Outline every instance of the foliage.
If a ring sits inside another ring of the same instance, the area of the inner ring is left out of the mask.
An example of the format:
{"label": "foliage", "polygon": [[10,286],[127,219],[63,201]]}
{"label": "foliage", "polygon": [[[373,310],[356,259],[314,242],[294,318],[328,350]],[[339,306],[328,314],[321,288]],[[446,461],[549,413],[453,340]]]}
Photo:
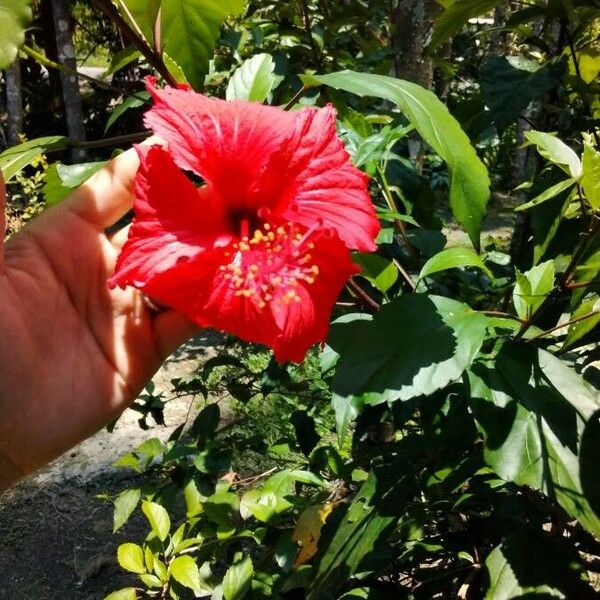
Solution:
{"label": "foliage", "polygon": [[[599,588],[594,575],[600,550],[600,408],[598,358],[600,323],[600,192],[598,7],[586,0],[577,3],[546,1],[509,7],[493,26],[473,23],[500,3],[487,0],[461,0],[443,5],[428,51],[438,66],[434,94],[394,72],[393,21],[388,2],[300,0],[235,2],[146,2],[119,0],[107,13],[118,27],[138,36],[136,45],[110,51],[114,90],[95,91],[100,116],[86,123],[101,138],[108,127],[135,135],[147,96],[140,94],[140,77],[153,72],[172,82],[185,80],[210,95],[286,106],[335,104],[340,134],[354,163],[371,177],[371,191],[382,226],[377,252],[353,257],[362,270],[340,297],[326,347],[314,350],[302,365],[278,365],[267,350],[226,339],[198,371],[173,381],[173,394],[192,397],[195,410],[166,443],[152,437],[114,465],[134,473],[132,486],[114,497],[114,530],[127,531],[129,519],[138,512],[146,518],[148,537],[121,544],[116,557],[132,584],[107,598],[443,598],[594,597]],[[43,152],[62,152],[72,141],[46,136],[0,154],[0,168],[33,195],[42,188],[31,166]],[[44,191],[47,203],[58,202],[109,156],[98,148],[124,144],[118,138],[100,142],[88,164],[68,165],[64,154],[46,172]],[[512,244],[480,236],[486,219],[501,192],[513,194]],[[161,421],[165,398],[150,385],[134,405],[143,428]],[[468,234],[463,244],[449,243],[452,219]],[[193,19],[175,18],[183,4]]]}

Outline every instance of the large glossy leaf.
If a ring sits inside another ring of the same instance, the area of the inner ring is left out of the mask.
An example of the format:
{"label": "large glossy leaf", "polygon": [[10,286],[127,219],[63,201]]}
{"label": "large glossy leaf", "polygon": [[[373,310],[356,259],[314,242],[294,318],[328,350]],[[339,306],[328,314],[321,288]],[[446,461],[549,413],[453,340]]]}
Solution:
{"label": "large glossy leaf", "polygon": [[193,558],[188,555],[182,555],[175,558],[170,565],[170,572],[173,578],[182,585],[194,591],[196,597],[206,596],[212,594],[212,589],[201,579],[198,566]]}
{"label": "large glossy leaf", "polygon": [[275,64],[270,54],[257,54],[250,59],[246,60],[233,74],[229,80],[226,95],[227,100],[240,100],[260,102],[264,102],[267,98],[277,82],[277,76],[274,74]]}
{"label": "large glossy leaf", "polygon": [[597,434],[600,399],[598,393],[564,363],[546,351],[507,342],[493,362],[477,362],[469,373],[473,411],[485,438],[484,457],[489,466],[503,479],[540,490],[558,502],[568,514],[575,518],[593,534],[600,535],[600,515],[598,508],[600,493],[600,465],[595,457],[600,456],[600,438]]}
{"label": "large glossy leaf", "polygon": [[433,49],[459,31],[472,18],[487,13],[503,0],[457,0],[445,10],[437,20],[435,26],[428,48]]}
{"label": "large glossy leaf", "polygon": [[31,0],[0,0],[0,70],[5,69],[11,65],[17,56],[18,49],[24,41],[25,31],[31,21],[32,17]]}
{"label": "large glossy leaf", "polygon": [[499,130],[503,130],[518,118],[532,100],[538,98],[553,89],[562,81],[562,77],[566,67],[566,60],[561,59],[549,61],[540,68],[536,64],[524,59],[516,59],[510,60],[504,57],[497,57],[491,59],[484,64],[481,74],[481,88],[486,104],[492,113],[492,117]]}
{"label": "large glossy leaf", "polygon": [[359,402],[370,404],[410,399],[417,396],[430,394],[457,379],[472,362],[480,349],[486,332],[486,317],[462,303],[443,297],[414,294],[399,297],[387,304],[369,321],[358,319],[354,321],[333,323],[328,344],[339,355],[332,390],[341,397],[356,396]]}
{"label": "large glossy leaf", "polygon": [[0,154],[0,169],[5,180],[8,181],[47,151],[67,147],[70,139],[63,136],[48,136],[46,137],[38,138],[10,148]]}
{"label": "large glossy leaf", "polygon": [[[152,47],[154,47],[154,37],[156,24],[162,0],[119,0],[116,4],[121,11],[122,15],[130,22],[136,31],[140,31]],[[128,9],[123,11],[123,5]]]}
{"label": "large glossy leaf", "polygon": [[590,598],[594,596],[592,589],[583,580],[584,573],[578,553],[564,538],[551,536],[533,529],[517,529],[509,532],[508,536],[489,554],[485,562],[489,578],[489,583],[484,600],[509,600],[515,598]]}
{"label": "large glossy leaf", "polygon": [[379,75],[349,71],[344,71],[320,76],[304,76],[303,81],[308,85],[323,84],[362,96],[372,96],[382,98],[397,104],[411,123],[423,138],[447,164],[451,174],[450,203],[455,218],[465,229],[475,247],[479,250],[479,240],[481,225],[489,197],[489,176],[486,168],[477,155],[467,136],[442,102],[431,92],[414,83]]}
{"label": "large glossy leaf", "polygon": [[245,0],[162,0],[161,7],[161,28],[163,49],[168,55],[182,70],[188,82],[196,89],[201,89],[223,22],[227,17],[241,14],[245,6]]}

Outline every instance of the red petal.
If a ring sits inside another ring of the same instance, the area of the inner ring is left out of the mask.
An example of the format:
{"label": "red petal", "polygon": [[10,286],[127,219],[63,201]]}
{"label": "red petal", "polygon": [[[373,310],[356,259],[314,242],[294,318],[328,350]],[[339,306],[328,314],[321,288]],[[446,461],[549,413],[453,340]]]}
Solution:
{"label": "red petal", "polygon": [[[214,192],[224,205],[237,209],[256,209],[260,206],[249,206],[248,191],[264,169],[268,157],[279,147],[294,125],[294,115],[277,108],[246,102],[229,102],[204,96],[189,90],[168,88],[156,89],[150,80],[147,87],[154,100],[154,107],[146,113],[145,124],[168,142],[170,151],[177,165],[183,169],[195,172],[212,185]],[[263,206],[268,199],[260,198],[260,202]]]}
{"label": "red petal", "polygon": [[119,286],[133,285],[140,288],[154,275],[168,270],[180,261],[189,259],[214,246],[227,244],[231,239],[205,188],[198,190],[178,169],[167,152],[159,146],[138,146],[141,163],[135,181],[135,217],[126,242],[119,257],[114,275],[109,281],[110,286]]}
{"label": "red petal", "polygon": [[371,251],[375,249],[374,239],[381,228],[368,192],[368,177],[350,163],[348,154],[336,131],[334,109],[328,106],[322,109],[305,109],[296,113],[296,125],[293,133],[279,151],[273,155],[259,185],[262,195],[277,194],[278,183],[286,182],[283,192],[279,192],[279,202],[275,212],[281,215],[284,219],[310,227],[318,222],[335,230],[348,247],[364,251]]}

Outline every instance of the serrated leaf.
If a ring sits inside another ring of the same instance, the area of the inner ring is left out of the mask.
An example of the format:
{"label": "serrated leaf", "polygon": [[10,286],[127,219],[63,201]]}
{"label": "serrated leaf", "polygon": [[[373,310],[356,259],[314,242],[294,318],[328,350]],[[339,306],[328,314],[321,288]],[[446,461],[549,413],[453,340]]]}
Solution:
{"label": "serrated leaf", "polygon": [[272,91],[277,81],[277,76],[274,74],[275,64],[270,54],[257,54],[243,63],[240,67],[238,67],[229,80],[226,92],[226,100],[238,100],[260,102],[264,102]]}
{"label": "serrated leaf", "polygon": [[137,506],[141,496],[141,491],[137,488],[126,490],[118,495],[114,502],[113,525],[113,533],[119,530],[128,520]]}
{"label": "serrated leaf", "polygon": [[582,174],[582,164],[576,153],[556,136],[548,133],[534,130],[525,132],[525,137],[530,143],[535,145],[540,155],[550,162],[557,165],[574,179],[579,179]]}
{"label": "serrated leaf", "polygon": [[126,570],[138,574],[144,573],[146,570],[145,566],[143,549],[138,545],[133,543],[126,543],[119,546],[117,552],[117,557],[119,565]]}
{"label": "serrated leaf", "polygon": [[517,314],[520,318],[525,320],[529,318],[544,301],[546,297],[552,290],[554,286],[555,270],[554,261],[546,261],[523,273],[516,270],[516,283],[513,293],[513,301]]}
{"label": "serrated leaf", "polygon": [[302,76],[303,82],[307,85],[323,84],[362,96],[373,96],[388,100],[398,105],[410,122],[424,139],[447,164],[451,176],[450,195],[450,205],[457,221],[467,232],[477,251],[480,245],[481,222],[484,217],[489,196],[490,181],[487,169],[477,155],[467,136],[442,102],[431,92],[414,83],[380,75],[350,71],[343,71],[321,76]]}
{"label": "serrated leaf", "polygon": [[192,557],[188,555],[183,555],[175,558],[170,565],[170,572],[173,578],[182,585],[194,591],[197,597],[209,595],[212,593],[212,588],[201,579],[198,566]]}
{"label": "serrated leaf", "polygon": [[32,13],[31,0],[0,0],[0,71],[8,68],[14,61],[17,55],[18,49],[23,43],[25,39],[25,31],[31,22],[32,18]]}
{"label": "serrated leaf", "polygon": [[254,571],[253,564],[251,558],[247,556],[242,560],[232,565],[227,571],[224,577],[222,585],[223,593],[225,600],[241,600],[247,593],[250,589]]}
{"label": "serrated leaf", "polygon": [[585,196],[587,200],[594,210],[600,209],[600,154],[596,149],[592,147],[591,143],[585,143],[583,154],[583,173],[581,183]]}
{"label": "serrated leaf", "polygon": [[162,0],[161,6],[161,29],[163,49],[168,55],[182,70],[188,82],[196,89],[201,88],[220,33],[221,27],[225,19],[230,16],[238,16],[243,12],[245,5],[245,0]]}
{"label": "serrated leaf", "polygon": [[422,268],[418,278],[420,279],[442,271],[454,268],[470,266],[479,268],[491,277],[491,272],[484,263],[480,256],[471,249],[460,247],[456,247],[443,250],[428,260]]}
{"label": "serrated leaf", "polygon": [[5,182],[9,181],[24,168],[33,162],[46,152],[50,150],[60,149],[68,147],[70,140],[63,136],[48,136],[28,141],[8,149],[0,154],[0,171],[2,172]]}
{"label": "serrated leaf", "polygon": [[464,304],[444,297],[411,294],[399,297],[384,305],[371,321],[360,319],[348,322],[337,322],[332,325],[328,343],[339,356],[332,386],[334,393],[344,397],[355,396],[365,403],[372,404],[405,400],[422,395],[428,395],[458,379],[475,358],[485,338],[487,318]]}
{"label": "serrated leaf", "polygon": [[148,501],[144,501],[142,504],[142,509],[148,520],[151,526],[152,530],[161,541],[164,541],[167,537],[169,533],[171,525],[169,516],[166,510],[160,505],[156,503]]}

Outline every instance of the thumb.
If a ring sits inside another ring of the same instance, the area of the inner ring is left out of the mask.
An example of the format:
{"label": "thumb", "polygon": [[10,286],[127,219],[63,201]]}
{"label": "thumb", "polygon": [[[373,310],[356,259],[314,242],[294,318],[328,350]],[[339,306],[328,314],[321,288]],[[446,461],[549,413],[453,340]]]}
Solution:
{"label": "thumb", "polygon": [[0,173],[0,267],[3,263],[4,255],[4,238],[6,230],[6,189],[4,180],[1,170]]}

